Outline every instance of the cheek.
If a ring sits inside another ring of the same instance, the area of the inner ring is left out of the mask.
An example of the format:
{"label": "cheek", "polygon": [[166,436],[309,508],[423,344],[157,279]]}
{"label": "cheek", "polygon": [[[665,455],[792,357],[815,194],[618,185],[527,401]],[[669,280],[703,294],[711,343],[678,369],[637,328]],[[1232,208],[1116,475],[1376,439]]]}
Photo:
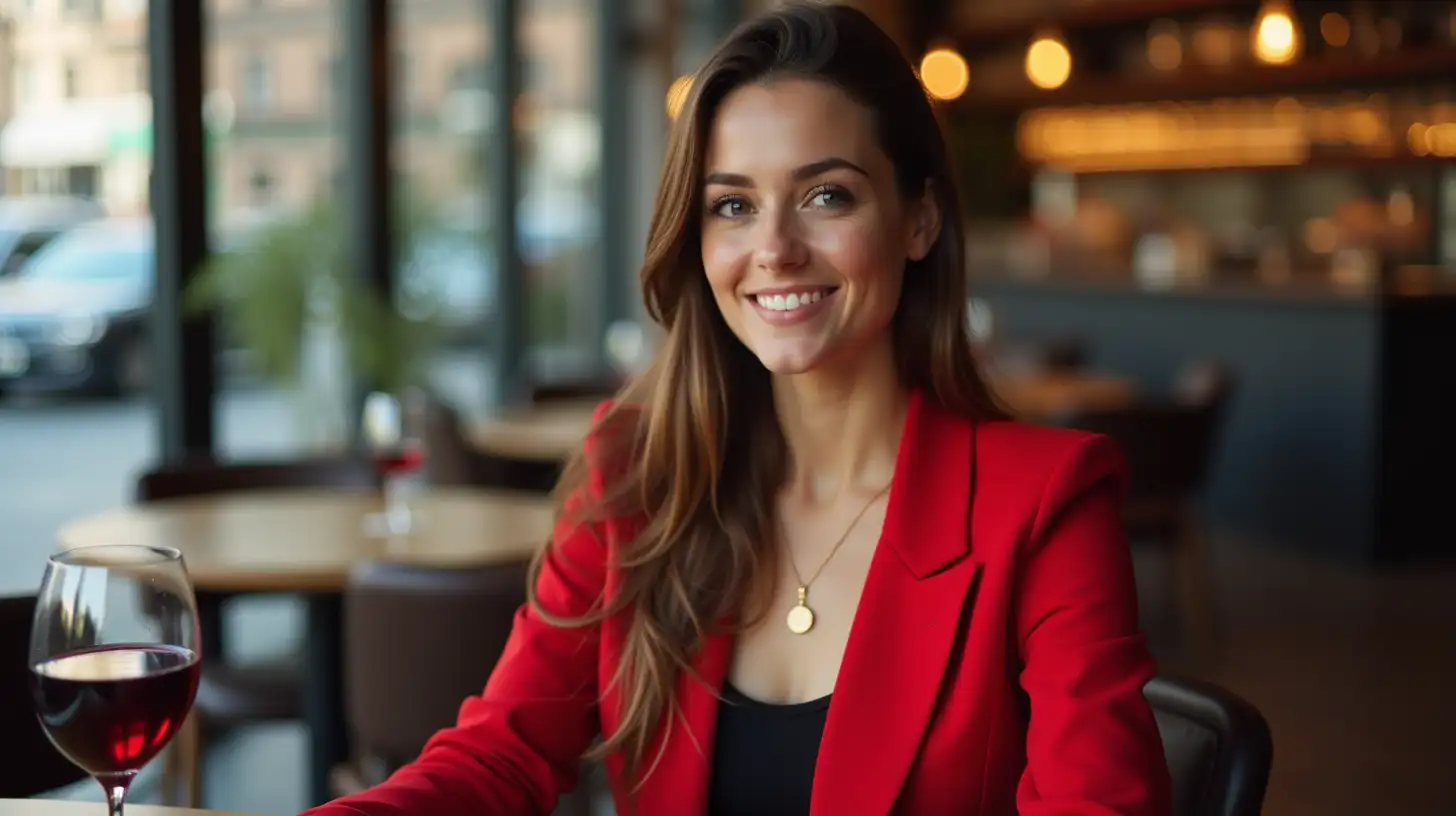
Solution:
{"label": "cheek", "polygon": [[709,283],[716,297],[731,297],[742,277],[744,266],[742,262],[743,252],[730,237],[719,234],[704,234],[701,243],[701,259]]}
{"label": "cheek", "polygon": [[903,251],[890,240],[883,229],[864,226],[852,227],[824,232],[816,243],[816,250],[862,297],[877,302],[889,300],[892,308],[897,301],[904,264]]}

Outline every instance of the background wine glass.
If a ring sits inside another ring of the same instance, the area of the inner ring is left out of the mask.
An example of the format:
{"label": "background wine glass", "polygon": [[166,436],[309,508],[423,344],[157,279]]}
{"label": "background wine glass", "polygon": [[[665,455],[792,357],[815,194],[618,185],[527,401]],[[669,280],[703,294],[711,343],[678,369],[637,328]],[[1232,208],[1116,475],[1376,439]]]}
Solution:
{"label": "background wine glass", "polygon": [[424,445],[416,432],[418,423],[412,420],[413,414],[398,396],[382,392],[374,392],[367,395],[364,401],[362,424],[363,435],[381,479],[385,505],[382,513],[372,514],[366,519],[366,529],[371,535],[394,536],[408,534],[413,527],[413,516],[409,501],[409,488],[423,467],[425,459]]}
{"label": "background wine glass", "polygon": [[172,549],[135,546],[98,546],[70,550],[50,557],[38,596],[30,647],[32,694],[40,724],[59,751],[103,785],[112,816],[120,815],[128,788],[139,770],[161,751],[182,726],[191,709],[200,677],[200,638],[194,594],[180,553]]}

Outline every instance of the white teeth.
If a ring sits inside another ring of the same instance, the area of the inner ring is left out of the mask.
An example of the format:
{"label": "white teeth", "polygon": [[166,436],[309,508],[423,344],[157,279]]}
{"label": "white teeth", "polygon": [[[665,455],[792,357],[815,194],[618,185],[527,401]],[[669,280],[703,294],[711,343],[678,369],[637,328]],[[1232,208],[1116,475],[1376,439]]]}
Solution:
{"label": "white teeth", "polygon": [[820,301],[825,293],[822,289],[810,292],[792,293],[786,296],[782,295],[756,295],[756,301],[761,307],[776,311],[791,311]]}

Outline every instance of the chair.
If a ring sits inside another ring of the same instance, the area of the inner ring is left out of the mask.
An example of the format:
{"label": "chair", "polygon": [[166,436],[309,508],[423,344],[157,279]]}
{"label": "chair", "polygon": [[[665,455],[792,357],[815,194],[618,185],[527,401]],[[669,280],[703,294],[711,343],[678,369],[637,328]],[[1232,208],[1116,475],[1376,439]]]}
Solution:
{"label": "chair", "polygon": [[620,375],[612,375],[557,381],[549,383],[539,383],[532,386],[530,394],[531,402],[536,404],[563,401],[602,400],[613,397],[622,387],[625,381]]}
{"label": "chair", "polygon": [[0,734],[4,735],[6,759],[0,763],[0,798],[26,798],[72,784],[87,777],[86,773],[72,763],[53,746],[38,722],[31,702],[29,644],[36,599],[33,595],[0,597]]}
{"label": "chair", "polygon": [[477,450],[468,444],[459,414],[454,408],[437,399],[431,398],[424,401],[423,434],[427,457],[425,466],[426,478],[431,485],[480,487],[527,491],[535,493],[551,493],[560,477],[562,464],[552,461],[516,459],[498,456]]}
{"label": "chair", "polygon": [[[527,564],[517,563],[471,568],[446,568],[373,561],[354,570],[347,585],[344,602],[345,700],[355,760],[331,774],[335,795],[344,795],[376,784],[419,755],[431,735],[455,723],[462,700],[481,691],[499,659],[513,627],[516,612],[526,603]],[[564,798],[558,813],[586,807],[585,794]],[[589,790],[588,776],[584,771],[581,789]]]}
{"label": "chair", "polygon": [[1155,543],[1171,550],[1169,585],[1181,587],[1183,625],[1209,641],[1214,639],[1215,625],[1205,543],[1198,505],[1204,490],[1232,388],[1232,375],[1218,363],[1200,361],[1186,367],[1179,375],[1169,399],[1145,400],[1122,408],[1080,410],[1062,418],[1061,424],[1107,435],[1118,442],[1130,465],[1131,477],[1124,515],[1128,536],[1136,543]]}
{"label": "chair", "polygon": [[1223,688],[1207,683],[1184,678],[1156,677],[1145,686],[1143,693],[1154,711],[1175,790],[1173,816],[1258,816],[1261,812],[1273,756],[1272,736],[1266,720],[1257,708]]}
{"label": "chair", "polygon": [[[227,661],[222,621],[224,605],[236,595],[199,590],[197,597],[203,640],[203,673],[193,712],[173,751],[168,752],[163,784],[170,797],[182,785],[181,802],[187,806],[197,807],[202,799],[201,764],[205,731],[242,724],[298,719],[302,712],[302,689],[297,662],[291,658],[283,665],[245,666]],[[361,459],[316,459],[292,461],[222,463],[208,456],[163,465],[141,474],[136,485],[136,500],[143,503],[168,499],[272,488],[377,488],[380,479],[372,465]]]}

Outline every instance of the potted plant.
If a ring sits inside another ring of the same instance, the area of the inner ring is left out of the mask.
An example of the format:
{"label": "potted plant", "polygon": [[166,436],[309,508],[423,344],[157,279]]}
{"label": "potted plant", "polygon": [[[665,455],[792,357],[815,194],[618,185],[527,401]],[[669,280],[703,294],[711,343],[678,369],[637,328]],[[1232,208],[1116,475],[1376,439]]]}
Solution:
{"label": "potted plant", "polygon": [[[216,312],[224,341],[241,349],[251,372],[292,394],[304,444],[312,448],[337,448],[347,444],[353,393],[361,386],[397,392],[422,382],[425,359],[439,337],[440,295],[426,287],[405,287],[409,295],[387,299],[361,279],[351,262],[343,214],[334,200],[324,200],[294,215],[274,220],[214,254],[185,293],[187,310]],[[396,220],[398,258],[411,258],[418,240],[434,228],[433,211],[420,200],[406,196]]]}

